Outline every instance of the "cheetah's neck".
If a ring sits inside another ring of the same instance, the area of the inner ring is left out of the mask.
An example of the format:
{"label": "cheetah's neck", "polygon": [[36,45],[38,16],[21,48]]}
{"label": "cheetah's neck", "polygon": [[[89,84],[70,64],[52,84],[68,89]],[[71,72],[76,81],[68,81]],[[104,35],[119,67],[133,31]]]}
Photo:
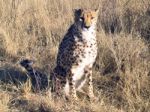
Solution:
{"label": "cheetah's neck", "polygon": [[95,41],[96,37],[96,29],[93,25],[93,27],[91,27],[88,29],[83,29],[81,33],[82,33],[82,38],[85,40],[90,41],[94,39]]}

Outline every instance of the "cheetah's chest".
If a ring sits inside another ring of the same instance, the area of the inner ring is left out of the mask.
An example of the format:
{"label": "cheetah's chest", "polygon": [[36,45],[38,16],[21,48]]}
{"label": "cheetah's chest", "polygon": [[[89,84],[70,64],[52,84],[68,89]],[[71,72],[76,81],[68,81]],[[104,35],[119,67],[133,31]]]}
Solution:
{"label": "cheetah's chest", "polygon": [[94,34],[90,32],[84,32],[82,36],[82,40],[79,41],[77,37],[76,40],[76,49],[74,51],[74,57],[76,57],[76,61],[77,65],[73,66],[72,70],[70,71],[72,71],[74,75],[73,76],[73,80],[74,80],[76,84],[76,86],[79,85],[81,86],[78,88],[82,87],[85,82],[86,81],[83,81],[87,79],[81,79],[83,78],[85,74],[84,75],[84,71],[86,68],[87,67],[91,68],[92,67],[94,62],[95,62],[95,59],[97,55],[97,46],[95,34]]}
{"label": "cheetah's chest", "polygon": [[86,66],[94,63],[97,53],[97,44],[96,40],[95,33],[91,32],[86,32],[88,31],[82,33],[82,39],[83,37],[82,41],[78,41],[78,39],[76,39],[76,44],[77,48],[74,53],[75,56],[76,54],[78,58],[77,60],[79,64],[82,64],[82,66]]}

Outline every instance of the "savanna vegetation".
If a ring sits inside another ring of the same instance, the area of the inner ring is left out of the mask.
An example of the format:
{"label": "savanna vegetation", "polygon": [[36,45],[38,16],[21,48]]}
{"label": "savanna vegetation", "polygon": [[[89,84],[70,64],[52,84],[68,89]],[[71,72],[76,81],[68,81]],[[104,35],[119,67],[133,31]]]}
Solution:
{"label": "savanna vegetation", "polygon": [[[150,0],[0,0],[0,112],[149,112],[150,110]],[[32,92],[31,87],[31,82],[26,72],[18,63],[23,59],[30,59],[34,61],[33,65],[35,69],[49,76],[52,70],[55,66],[56,57],[59,43],[65,34],[70,25],[73,23],[74,9],[83,8],[89,8],[94,9],[99,7],[100,11],[97,27],[98,55],[93,70],[93,74],[94,92],[99,101],[95,102],[91,102],[86,98],[82,97],[77,104],[68,102],[61,98],[57,101],[53,98],[49,89],[47,91],[43,91],[39,93]]]}

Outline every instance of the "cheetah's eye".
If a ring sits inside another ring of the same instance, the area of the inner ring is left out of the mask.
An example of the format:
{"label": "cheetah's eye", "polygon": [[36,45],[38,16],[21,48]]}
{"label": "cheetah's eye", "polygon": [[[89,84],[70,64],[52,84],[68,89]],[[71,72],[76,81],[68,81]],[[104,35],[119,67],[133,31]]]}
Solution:
{"label": "cheetah's eye", "polygon": [[91,17],[91,19],[94,19],[94,17]]}
{"label": "cheetah's eye", "polygon": [[85,19],[82,17],[81,16],[79,20],[82,21]]}

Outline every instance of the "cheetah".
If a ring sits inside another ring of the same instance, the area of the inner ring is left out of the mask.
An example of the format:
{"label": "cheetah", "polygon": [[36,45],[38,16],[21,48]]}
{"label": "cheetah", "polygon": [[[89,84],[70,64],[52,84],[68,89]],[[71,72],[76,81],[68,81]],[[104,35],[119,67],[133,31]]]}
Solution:
{"label": "cheetah", "polygon": [[57,57],[56,65],[53,71],[52,80],[52,86],[53,84],[52,90],[59,94],[63,92],[65,96],[70,97],[74,99],[78,99],[77,96],[76,92],[81,90],[82,92],[82,88],[87,82],[88,86],[88,95],[91,99],[92,98],[94,97],[92,79],[92,70],[93,64],[95,61],[97,54],[97,48],[96,31],[96,27],[98,16],[98,10],[97,10],[78,9],[74,11],[74,23],[69,27],[68,31],[62,40],[59,46]]}
{"label": "cheetah", "polygon": [[33,65],[33,61],[28,59],[22,59],[24,60],[20,61],[20,65],[25,68],[30,79],[31,79],[32,89],[34,92],[39,92],[43,90],[46,90],[48,86],[48,76],[45,74],[41,73],[33,68],[32,65]]}

